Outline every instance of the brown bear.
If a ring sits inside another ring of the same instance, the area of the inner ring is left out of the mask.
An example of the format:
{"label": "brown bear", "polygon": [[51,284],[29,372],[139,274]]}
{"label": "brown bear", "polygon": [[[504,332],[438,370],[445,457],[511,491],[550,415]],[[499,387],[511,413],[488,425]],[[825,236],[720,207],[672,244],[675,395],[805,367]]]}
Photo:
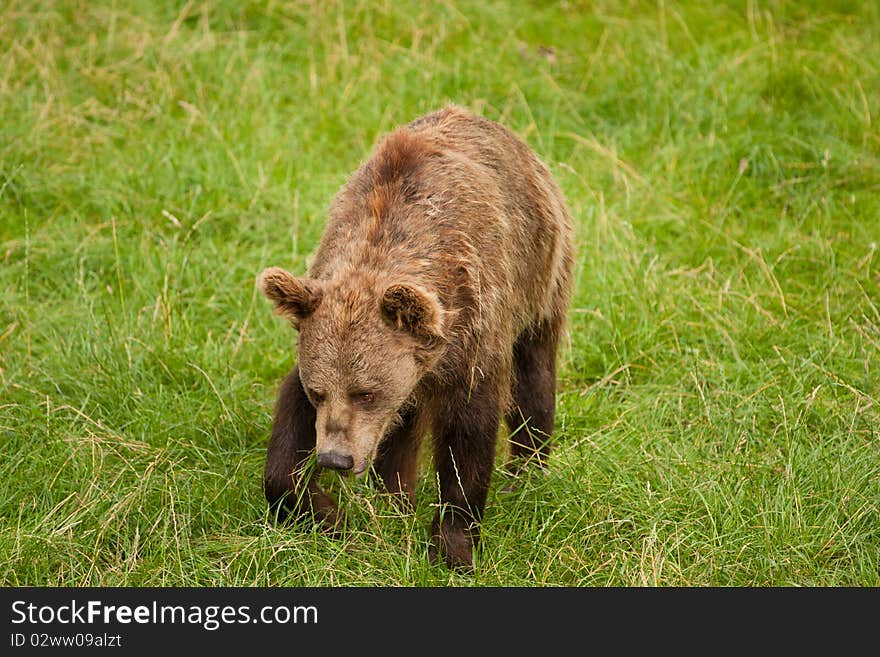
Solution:
{"label": "brown bear", "polygon": [[278,267],[267,268],[260,276],[261,290],[298,331],[298,363],[281,384],[265,466],[264,489],[271,508],[279,518],[308,516],[334,530],[343,522],[335,501],[317,485],[319,468],[375,474],[389,491],[412,503],[417,484],[419,447],[424,433],[431,432],[441,502],[432,525],[431,560],[440,555],[451,569],[471,570],[494,461],[501,416],[511,433],[510,458],[517,470],[529,462],[544,467],[554,426],[557,346],[564,327],[572,289],[573,227],[563,196],[542,161],[507,128],[453,105],[417,119],[385,137],[334,198],[325,230],[306,277],[298,278]]}

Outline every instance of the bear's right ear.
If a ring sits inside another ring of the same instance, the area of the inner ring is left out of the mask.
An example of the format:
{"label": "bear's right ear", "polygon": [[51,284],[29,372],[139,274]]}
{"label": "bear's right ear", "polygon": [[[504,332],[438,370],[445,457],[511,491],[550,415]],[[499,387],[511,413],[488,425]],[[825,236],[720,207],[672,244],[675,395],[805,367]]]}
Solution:
{"label": "bear's right ear", "polygon": [[314,312],[321,300],[321,287],[314,281],[297,278],[285,270],[277,267],[266,268],[261,274],[259,284],[262,293],[269,299],[274,302],[277,313],[286,317],[298,328],[300,321],[308,317]]}

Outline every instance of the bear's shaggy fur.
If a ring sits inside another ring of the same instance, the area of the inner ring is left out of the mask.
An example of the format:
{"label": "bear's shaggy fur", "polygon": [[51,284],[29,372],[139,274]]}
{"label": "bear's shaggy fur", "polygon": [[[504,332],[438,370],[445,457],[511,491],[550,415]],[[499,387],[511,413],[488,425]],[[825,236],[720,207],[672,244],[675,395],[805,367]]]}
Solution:
{"label": "bear's shaggy fur", "polygon": [[281,385],[265,468],[265,494],[279,517],[309,515],[334,530],[343,522],[336,504],[318,485],[310,456],[317,451],[317,466],[362,473],[372,470],[389,490],[412,502],[417,482],[418,451],[423,433],[431,432],[441,501],[433,523],[431,557],[441,556],[450,567],[470,570],[491,475],[501,417],[511,433],[511,458],[516,468],[530,461],[544,466],[554,425],[557,346],[564,326],[572,288],[572,221],[560,191],[546,168],[528,147],[503,126],[453,106],[422,117],[388,135],[336,196],[330,210],[328,224],[306,277],[298,279],[282,269],[271,267],[261,274],[261,290],[299,331],[298,363]]}

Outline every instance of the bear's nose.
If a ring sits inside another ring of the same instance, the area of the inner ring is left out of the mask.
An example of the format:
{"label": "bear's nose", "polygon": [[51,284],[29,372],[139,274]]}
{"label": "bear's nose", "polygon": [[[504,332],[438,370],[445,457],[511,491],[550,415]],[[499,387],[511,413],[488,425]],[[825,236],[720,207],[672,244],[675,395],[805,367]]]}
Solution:
{"label": "bear's nose", "polygon": [[326,452],[321,452],[317,454],[317,461],[320,466],[337,470],[348,470],[353,469],[354,461],[351,455],[335,451],[328,451]]}

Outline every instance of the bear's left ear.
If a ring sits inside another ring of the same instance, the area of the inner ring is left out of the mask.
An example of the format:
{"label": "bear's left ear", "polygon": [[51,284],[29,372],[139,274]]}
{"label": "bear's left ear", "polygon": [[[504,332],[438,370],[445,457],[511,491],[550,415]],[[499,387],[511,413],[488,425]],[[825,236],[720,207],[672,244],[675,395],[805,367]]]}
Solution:
{"label": "bear's left ear", "polygon": [[269,267],[261,273],[259,286],[263,294],[274,303],[278,313],[287,317],[291,320],[295,328],[299,328],[299,322],[311,315],[320,303],[322,292],[320,285],[316,281],[297,278],[285,270],[277,267]]}
{"label": "bear's left ear", "polygon": [[443,338],[444,320],[444,310],[439,300],[435,294],[415,285],[407,284],[393,284],[384,291],[380,304],[383,318],[394,327],[406,331],[420,339],[434,340]]}

